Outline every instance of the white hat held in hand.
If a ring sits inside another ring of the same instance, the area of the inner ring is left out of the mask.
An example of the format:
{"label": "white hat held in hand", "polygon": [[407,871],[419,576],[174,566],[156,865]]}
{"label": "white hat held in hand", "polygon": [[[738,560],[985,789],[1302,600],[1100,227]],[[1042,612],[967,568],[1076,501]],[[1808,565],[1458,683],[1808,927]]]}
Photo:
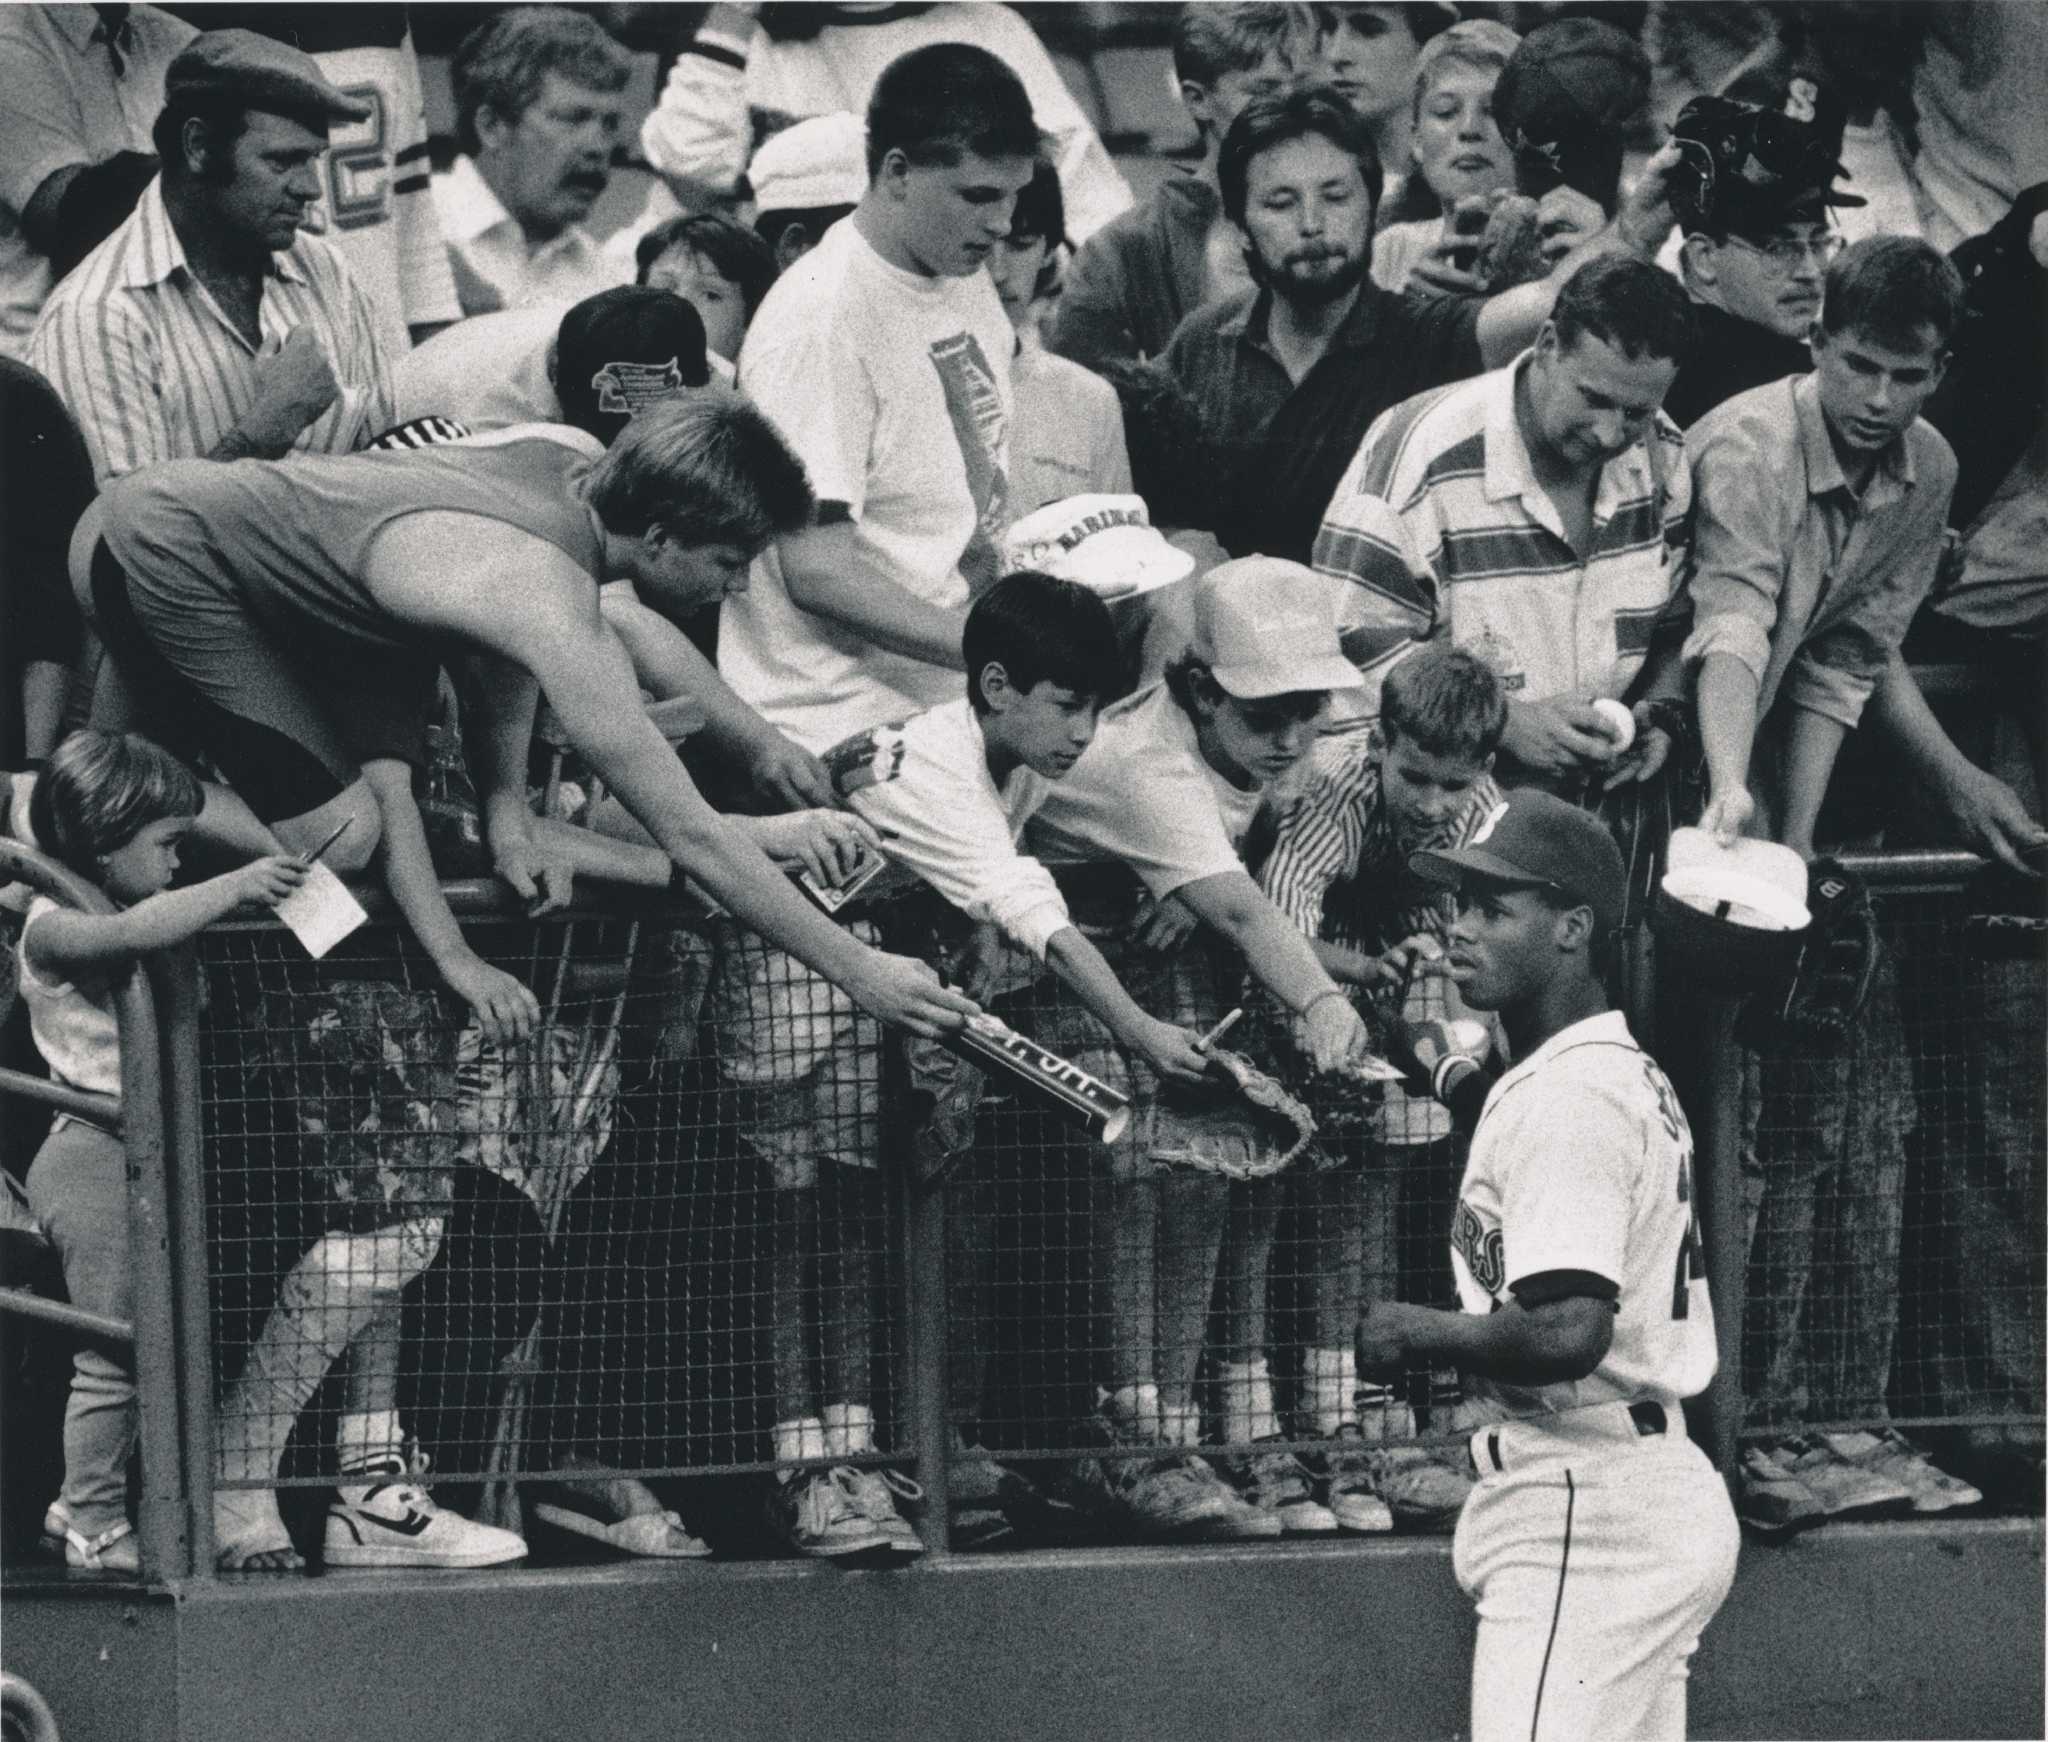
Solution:
{"label": "white hat held in hand", "polygon": [[1036,510],[1013,524],[1003,542],[1004,571],[1030,570],[1083,585],[1108,602],[1148,592],[1184,578],[1193,568],[1195,558],[1171,545],[1150,523],[1145,503],[1137,495],[1088,494],[1069,497]]}
{"label": "white hat held in hand", "polygon": [[1724,848],[1702,829],[1681,826],[1671,833],[1663,888],[1674,900],[1728,923],[1756,930],[1797,931],[1809,925],[1806,864],[1793,849],[1764,840],[1743,838]]}

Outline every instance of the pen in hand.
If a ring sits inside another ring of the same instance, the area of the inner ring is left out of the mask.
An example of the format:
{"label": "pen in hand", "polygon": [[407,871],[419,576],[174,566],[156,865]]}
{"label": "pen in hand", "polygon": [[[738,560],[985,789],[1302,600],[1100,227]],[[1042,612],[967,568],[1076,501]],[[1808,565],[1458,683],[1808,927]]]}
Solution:
{"label": "pen in hand", "polygon": [[300,855],[302,862],[310,866],[321,861],[325,854],[351,825],[355,818],[351,815],[345,817],[312,853]]}

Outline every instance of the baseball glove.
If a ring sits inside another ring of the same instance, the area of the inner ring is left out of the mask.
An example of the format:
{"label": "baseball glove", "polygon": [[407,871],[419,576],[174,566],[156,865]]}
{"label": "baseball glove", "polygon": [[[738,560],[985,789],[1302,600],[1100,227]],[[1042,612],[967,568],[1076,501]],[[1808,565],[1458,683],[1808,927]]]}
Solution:
{"label": "baseball glove", "polygon": [[1752,994],[1738,1018],[1737,1037],[1754,1050],[1778,1050],[1792,1045],[1829,1046],[1842,1044],[1867,1000],[1875,968],[1878,943],[1874,911],[1868,890],[1860,878],[1829,857],[1813,861],[1809,871],[1808,903],[1812,918],[1788,983]]}
{"label": "baseball glove", "polygon": [[1309,1108],[1278,1081],[1242,1054],[1213,1044],[1206,1049],[1212,1073],[1227,1081],[1260,1116],[1261,1126],[1269,1126],[1276,1143],[1287,1143],[1285,1148],[1262,1146],[1253,1159],[1238,1168],[1225,1169],[1234,1177],[1256,1178],[1278,1173],[1291,1164],[1317,1133],[1317,1123]]}
{"label": "baseball glove", "polygon": [[1507,195],[1495,203],[1479,243],[1474,272],[1490,295],[1544,277],[1549,267],[1543,255],[1536,200],[1519,195]]}

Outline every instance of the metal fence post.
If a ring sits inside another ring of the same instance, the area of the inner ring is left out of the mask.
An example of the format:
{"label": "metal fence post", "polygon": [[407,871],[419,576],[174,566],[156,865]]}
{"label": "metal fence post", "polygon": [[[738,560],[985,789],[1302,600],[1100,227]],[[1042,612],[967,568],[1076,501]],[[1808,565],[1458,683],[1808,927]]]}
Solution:
{"label": "metal fence post", "polygon": [[144,972],[137,966],[114,994],[121,1047],[121,1079],[130,1221],[129,1236],[142,1478],[137,1530],[142,1575],[154,1581],[183,1580],[192,1568],[178,1402],[181,1378],[174,1301],[173,1230],[166,1163],[166,1115],[160,1030]]}
{"label": "metal fence post", "polygon": [[917,1480],[926,1493],[921,1535],[930,1556],[945,1557],[950,1551],[946,1232],[944,1192],[939,1184],[918,1179],[909,1117],[908,1070],[901,1039],[885,1036],[885,1153],[895,1158],[895,1219],[903,1260],[902,1279],[906,1349],[903,1395],[903,1419],[916,1447]]}
{"label": "metal fence post", "polygon": [[212,1503],[215,1461],[214,1383],[208,1234],[203,1173],[197,948],[190,942],[152,957],[148,965],[162,1032],[164,1123],[171,1226],[174,1242],[172,1270],[185,1470],[184,1488],[193,1577],[210,1578],[216,1566]]}

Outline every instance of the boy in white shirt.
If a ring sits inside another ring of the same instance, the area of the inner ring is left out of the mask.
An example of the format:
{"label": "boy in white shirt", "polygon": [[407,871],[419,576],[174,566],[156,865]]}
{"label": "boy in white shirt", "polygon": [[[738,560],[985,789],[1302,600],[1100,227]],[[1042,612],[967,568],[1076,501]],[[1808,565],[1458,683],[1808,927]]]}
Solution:
{"label": "boy in white shirt", "polygon": [[[897,725],[859,735],[826,754],[837,785],[848,805],[877,829],[890,860],[921,878],[978,928],[953,951],[956,973],[986,995],[1033,980],[1044,966],[1129,1050],[1165,1079],[1193,1085],[1204,1080],[1206,1062],[1190,1033],[1139,1008],[1091,941],[1075,926],[1052,875],[1016,845],[1027,821],[1088,749],[1103,702],[1117,687],[1118,657],[1109,608],[1076,582],[1023,570],[999,581],[969,612],[963,636],[969,693]],[[987,1168],[966,1167],[948,1180],[950,1409],[957,1448],[979,1441],[994,1298],[998,1184]],[[972,1148],[982,1074],[943,1047],[911,1044],[912,1085],[931,1101],[918,1133],[918,1165],[928,1178],[950,1168]],[[962,1547],[986,1542],[1003,1528],[991,1505],[1029,1500],[1016,1478],[985,1462],[968,1460],[956,1468],[954,1539]]]}
{"label": "boy in white shirt", "polygon": [[[1025,837],[1037,856],[1058,867],[1076,914],[1150,1011],[1205,1032],[1239,1002],[1246,968],[1295,1019],[1296,1038],[1318,1071],[1344,1071],[1365,1053],[1364,1026],[1301,932],[1258,891],[1240,853],[1262,804],[1293,776],[1311,747],[1330,692],[1360,681],[1340,652],[1327,590],[1307,568],[1277,559],[1248,558],[1218,566],[1192,584],[1193,638],[1159,683],[1108,710],[1091,755],[1043,801]],[[1272,1171],[1272,1132],[1239,1100],[1163,1082],[1069,1001],[1049,1009],[1035,1038],[1133,1095],[1129,1132],[1105,1150],[1093,1214],[1094,1268],[1110,1328],[1100,1416],[1091,1425],[1109,1454],[1083,1477],[1096,1502],[1131,1530],[1148,1535],[1263,1535],[1335,1528],[1294,1458],[1261,1455],[1250,1511],[1193,1451],[1202,1438],[1194,1387],[1234,1182]],[[1233,1438],[1279,1434],[1269,1378],[1247,1371],[1222,1400]]]}

